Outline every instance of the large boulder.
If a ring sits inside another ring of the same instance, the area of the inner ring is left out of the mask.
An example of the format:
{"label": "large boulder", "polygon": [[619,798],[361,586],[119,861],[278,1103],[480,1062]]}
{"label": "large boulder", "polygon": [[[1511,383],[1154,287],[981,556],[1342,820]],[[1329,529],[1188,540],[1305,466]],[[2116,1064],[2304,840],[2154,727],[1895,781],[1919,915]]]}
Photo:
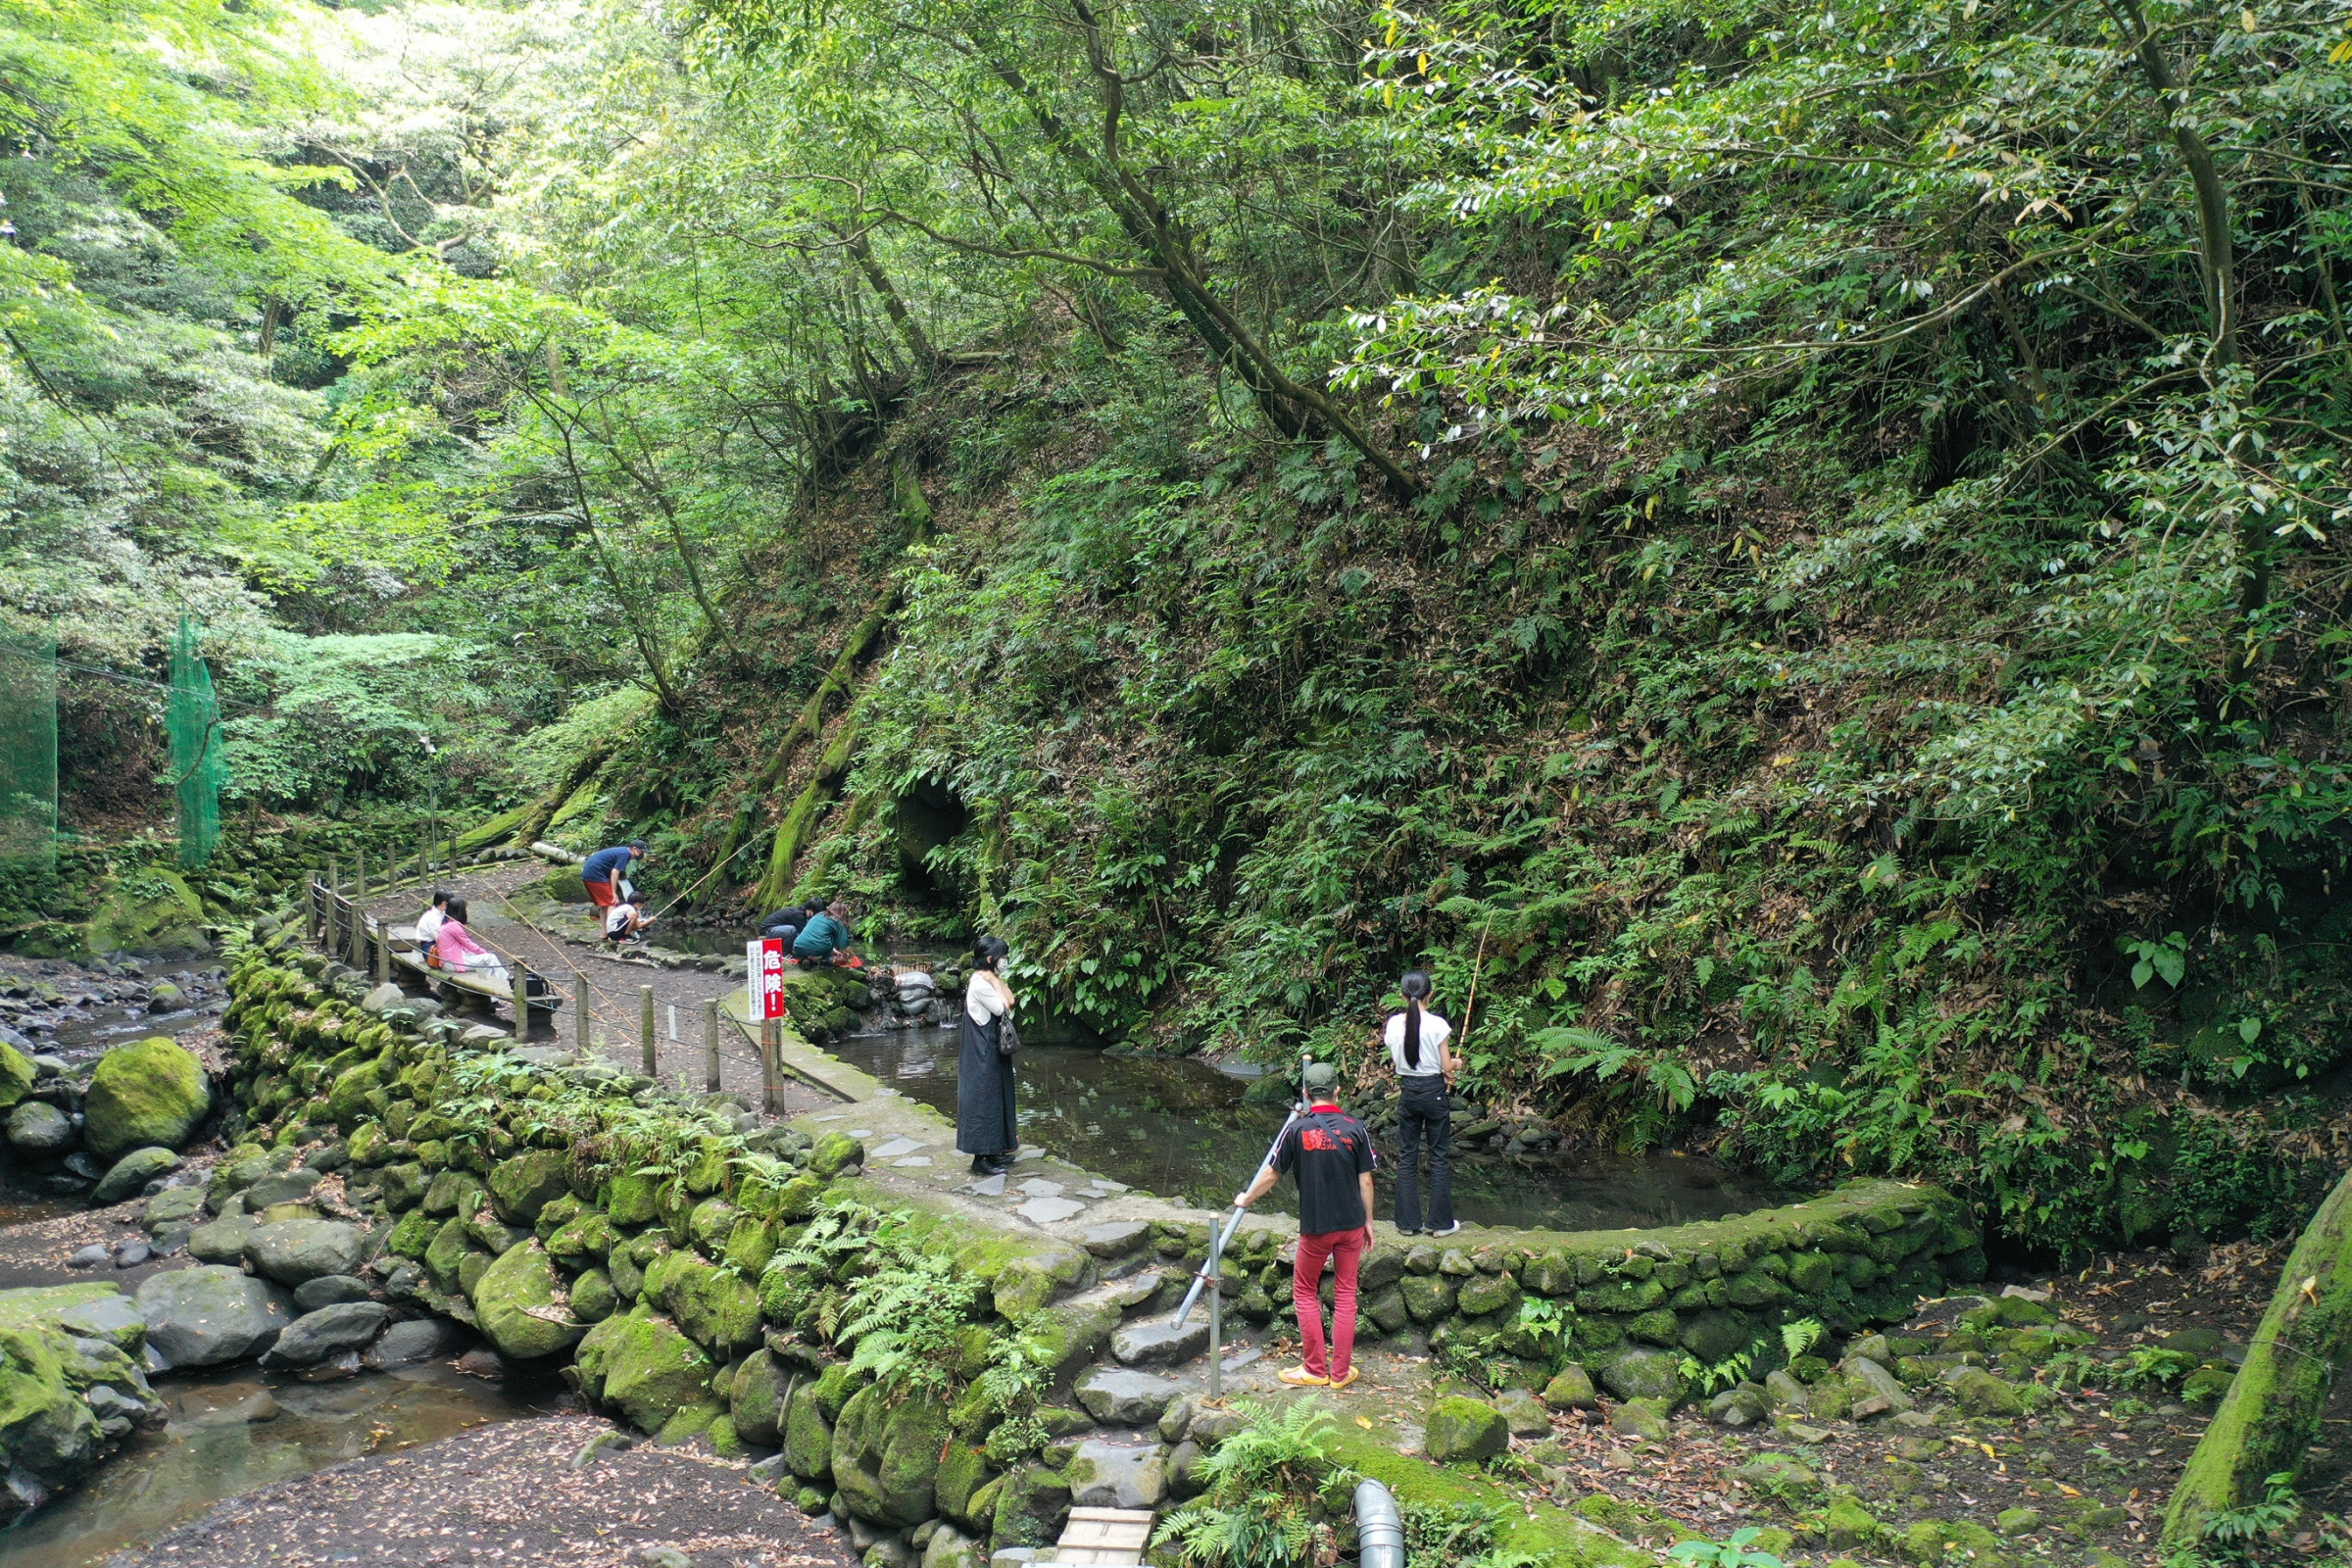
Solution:
{"label": "large boulder", "polygon": [[310,1366],[346,1351],[364,1349],[383,1332],[389,1320],[389,1309],[380,1302],[367,1300],[336,1303],[302,1315],[281,1332],[266,1359],[272,1365]]}
{"label": "large boulder", "polygon": [[478,1325],[503,1354],[515,1359],[536,1359],[566,1349],[580,1340],[588,1329],[563,1305],[563,1280],[551,1258],[535,1241],[508,1249],[482,1275],[471,1293]]}
{"label": "large boulder", "polygon": [[641,1307],[595,1324],[580,1341],[575,1362],[585,1391],[596,1400],[619,1410],[638,1429],[657,1433],[678,1412],[709,1400],[714,1368],[709,1357],[671,1322]]}
{"label": "large boulder", "polygon": [[92,1195],[93,1203],[104,1207],[141,1195],[149,1182],[180,1167],[184,1161],[172,1150],[160,1146],[149,1146],[128,1152],[115,1162],[98,1184]]}
{"label": "large boulder", "polygon": [[200,1266],[152,1275],[140,1284],[136,1303],[146,1326],[147,1346],[174,1368],[220,1364],[254,1357],[270,1349],[294,1317],[284,1293],[260,1280],[223,1266]]}
{"label": "large boulder", "polygon": [[1682,1396],[1681,1357],[1672,1351],[1644,1347],[1626,1347],[1598,1361],[1597,1380],[1620,1399],[1658,1398],[1672,1403]]}
{"label": "large boulder", "polygon": [[1106,1425],[1137,1427],[1154,1424],[1181,1390],[1173,1381],[1141,1372],[1096,1368],[1079,1381],[1072,1393],[1092,1418]]}
{"label": "large boulder", "polygon": [[689,1251],[675,1251],[661,1261],[659,1273],[649,1268],[646,1289],[668,1311],[687,1335],[720,1360],[731,1359],[759,1342],[760,1323],[757,1295],[750,1284],[734,1273],[714,1267]]}
{"label": "large boulder", "polygon": [[1168,1495],[1168,1479],[1165,1450],[1155,1445],[1115,1442],[1100,1438],[1083,1441],[1063,1469],[1073,1505],[1147,1510],[1157,1509]]}
{"label": "large boulder", "polygon": [[870,1387],[850,1398],[834,1431],[832,1465],[834,1485],[851,1514],[889,1529],[907,1529],[934,1515],[935,1479],[941,1453],[947,1446],[949,1426],[946,1408],[935,1398],[916,1394],[891,1405],[882,1389]]}
{"label": "large boulder", "polygon": [[86,948],[93,953],[184,953],[205,946],[205,916],[201,900],[179,872],[148,865],[126,874],[109,887],[87,928]]}
{"label": "large boulder", "polygon": [[177,1148],[192,1135],[211,1109],[210,1090],[202,1066],[193,1054],[169,1038],[153,1037],[110,1050],[99,1059],[83,1103],[85,1141],[99,1158],[113,1160],[134,1149],[152,1145]]}
{"label": "large boulder", "polygon": [[358,1227],[342,1221],[294,1218],[260,1225],[245,1248],[245,1257],[259,1273],[290,1288],[323,1276],[356,1274],[366,1255],[366,1236]]}

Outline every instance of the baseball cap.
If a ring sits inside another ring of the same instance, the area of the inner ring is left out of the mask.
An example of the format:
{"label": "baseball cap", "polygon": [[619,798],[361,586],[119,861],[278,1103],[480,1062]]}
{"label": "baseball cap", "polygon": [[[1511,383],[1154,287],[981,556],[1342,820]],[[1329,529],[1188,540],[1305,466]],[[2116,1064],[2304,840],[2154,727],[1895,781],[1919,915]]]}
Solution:
{"label": "baseball cap", "polygon": [[1302,1070],[1302,1086],[1309,1090],[1328,1089],[1334,1086],[1337,1080],[1336,1069],[1329,1062],[1309,1062]]}

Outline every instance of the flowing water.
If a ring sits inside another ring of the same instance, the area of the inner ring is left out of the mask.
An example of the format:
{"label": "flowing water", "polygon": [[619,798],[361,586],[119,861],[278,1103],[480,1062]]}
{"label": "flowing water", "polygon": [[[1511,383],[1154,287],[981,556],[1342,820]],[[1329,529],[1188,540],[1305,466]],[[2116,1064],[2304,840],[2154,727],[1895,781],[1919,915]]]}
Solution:
{"label": "flowing water", "polygon": [[543,1413],[554,1408],[564,1390],[552,1380],[527,1387],[487,1383],[436,1363],[328,1383],[305,1384],[245,1365],[157,1381],[171,1412],[167,1427],[134,1437],[82,1487],[55,1500],[26,1522],[0,1533],[0,1568],[81,1568],[125,1545],[152,1541],[229,1496],[368,1454],[416,1446],[487,1423]]}
{"label": "flowing water", "polygon": [[[1116,1055],[1084,1047],[1031,1046],[1018,1057],[1018,1105],[1022,1139],[1096,1174],[1195,1206],[1222,1207],[1247,1185],[1283,1121],[1283,1110],[1246,1101],[1247,1082],[1191,1059]],[[1740,1179],[1706,1159],[1675,1155],[1581,1155],[1568,1160],[1518,1160],[1456,1151],[1453,1187],[1457,1215],[1467,1223],[1575,1230],[1663,1226],[1772,1205],[1788,1195]],[[825,1048],[829,1053],[954,1119],[958,1031],[925,1028],[858,1035]],[[1390,1213],[1395,1137],[1391,1132],[1375,1135],[1385,1168],[1375,1177],[1383,1213]],[[1279,1208],[1290,1200],[1285,1182],[1264,1205]]]}

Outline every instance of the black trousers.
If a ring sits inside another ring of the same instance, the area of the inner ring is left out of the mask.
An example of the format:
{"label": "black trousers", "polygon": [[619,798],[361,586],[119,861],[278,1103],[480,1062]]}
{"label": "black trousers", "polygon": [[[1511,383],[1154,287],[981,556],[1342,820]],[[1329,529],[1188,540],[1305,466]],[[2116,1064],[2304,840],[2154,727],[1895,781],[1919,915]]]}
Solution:
{"label": "black trousers", "polygon": [[1418,1166],[1420,1147],[1426,1144],[1430,1159],[1428,1230],[1445,1230],[1454,1223],[1451,1189],[1449,1102],[1441,1076],[1403,1076],[1399,1109],[1399,1157],[1396,1185],[1396,1224],[1404,1232],[1424,1229]]}

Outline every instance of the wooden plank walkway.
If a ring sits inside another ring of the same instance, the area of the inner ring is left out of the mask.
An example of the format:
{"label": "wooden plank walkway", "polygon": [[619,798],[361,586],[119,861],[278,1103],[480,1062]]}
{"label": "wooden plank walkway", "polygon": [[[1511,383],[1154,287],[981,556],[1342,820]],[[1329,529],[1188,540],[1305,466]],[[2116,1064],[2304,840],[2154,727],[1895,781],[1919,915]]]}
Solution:
{"label": "wooden plank walkway", "polygon": [[1090,1507],[1073,1508],[1053,1558],[1057,1565],[1106,1565],[1110,1568],[1138,1568],[1151,1538],[1154,1515],[1152,1511]]}

